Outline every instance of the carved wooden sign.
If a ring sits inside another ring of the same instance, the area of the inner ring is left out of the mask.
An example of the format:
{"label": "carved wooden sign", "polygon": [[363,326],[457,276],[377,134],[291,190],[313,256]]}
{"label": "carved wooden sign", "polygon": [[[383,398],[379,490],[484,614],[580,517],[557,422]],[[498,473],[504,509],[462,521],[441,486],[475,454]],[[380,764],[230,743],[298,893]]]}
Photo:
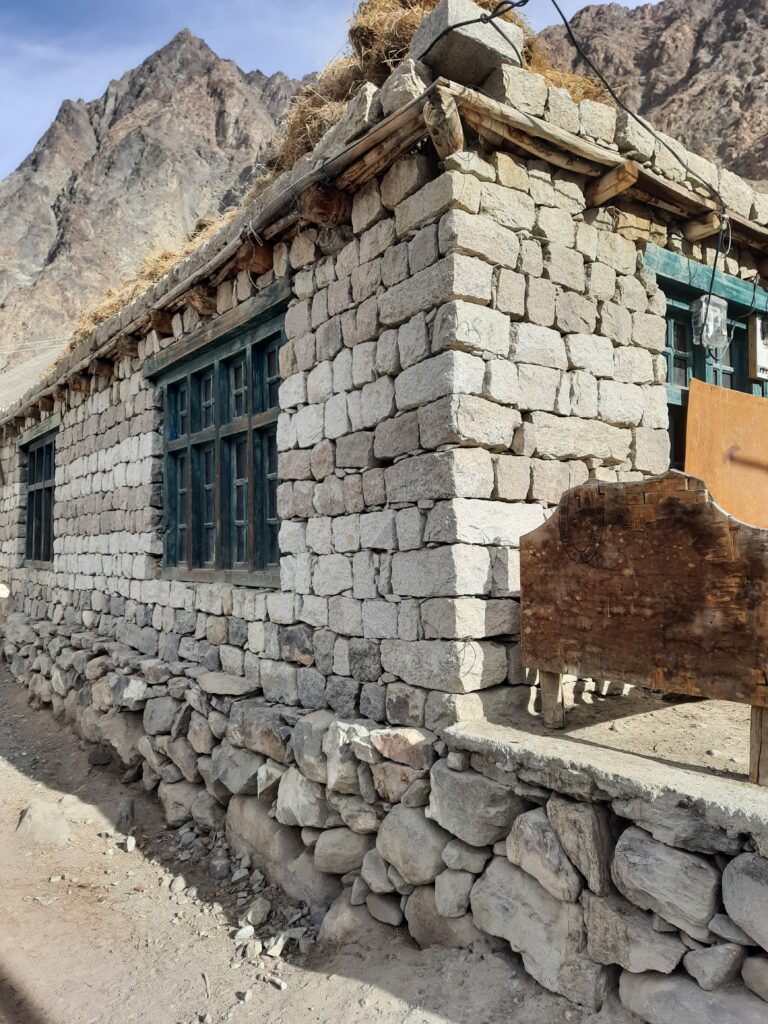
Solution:
{"label": "carved wooden sign", "polygon": [[[560,674],[647,686],[666,691],[748,703],[756,709],[768,708],[768,531],[742,524],[715,505],[703,481],[672,471],[658,478],[620,484],[593,481],[567,492],[547,522],[521,540],[521,625],[523,664],[540,671],[546,724],[562,726],[562,701],[558,691]],[[761,732],[763,712],[753,711],[753,735],[757,717]]]}

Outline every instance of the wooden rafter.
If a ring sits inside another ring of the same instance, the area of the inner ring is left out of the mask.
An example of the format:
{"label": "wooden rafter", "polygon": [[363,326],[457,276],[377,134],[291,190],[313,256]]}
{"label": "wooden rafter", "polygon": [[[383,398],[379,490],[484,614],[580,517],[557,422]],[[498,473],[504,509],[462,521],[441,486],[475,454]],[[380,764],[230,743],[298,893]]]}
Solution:
{"label": "wooden rafter", "polygon": [[349,194],[339,189],[327,184],[316,183],[301,193],[298,199],[298,211],[300,221],[306,223],[319,226],[333,226],[350,223],[351,218],[352,199]]}
{"label": "wooden rafter", "polygon": [[722,221],[721,216],[714,212],[710,212],[701,217],[686,221],[682,226],[682,231],[683,235],[687,241],[694,243],[718,234]]}
{"label": "wooden rafter", "polygon": [[631,160],[625,160],[588,185],[586,192],[587,207],[597,207],[603,205],[633,186],[638,181],[639,173],[639,167]]}
{"label": "wooden rafter", "polygon": [[162,336],[168,336],[173,334],[172,324],[173,314],[166,309],[151,309],[149,314],[150,328]]}
{"label": "wooden rafter", "polygon": [[194,286],[187,291],[184,296],[184,302],[191,307],[201,316],[212,316],[216,311],[216,290],[201,284]]}

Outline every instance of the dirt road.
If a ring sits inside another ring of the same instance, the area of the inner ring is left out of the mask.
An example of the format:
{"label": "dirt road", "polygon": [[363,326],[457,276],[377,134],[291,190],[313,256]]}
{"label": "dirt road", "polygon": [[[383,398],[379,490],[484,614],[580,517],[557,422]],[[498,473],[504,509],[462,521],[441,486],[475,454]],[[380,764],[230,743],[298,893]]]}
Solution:
{"label": "dirt road", "polygon": [[[636,1019],[613,1004],[598,1014],[586,1013],[547,993],[524,975],[519,959],[512,954],[433,950],[420,951],[405,938],[385,947],[317,948],[266,964],[268,972],[287,986],[282,990],[263,978],[266,972],[236,957],[232,935],[237,923],[229,883],[216,882],[185,856],[177,833],[166,830],[158,802],[135,785],[121,784],[119,771],[109,766],[92,766],[71,729],[55,721],[49,712],[28,709],[25,693],[0,665],[0,886],[3,908],[0,932],[0,1023],[5,1024],[183,1024],[198,1022],[245,1024],[360,1024],[372,1021],[391,1024],[633,1024]],[[21,811],[36,799],[54,804],[64,796],[69,839],[64,846],[38,845],[15,831]],[[135,798],[137,849],[127,853],[121,837],[106,832],[100,810],[127,796]],[[182,871],[188,886],[197,886],[198,896],[168,891],[172,879]]]}

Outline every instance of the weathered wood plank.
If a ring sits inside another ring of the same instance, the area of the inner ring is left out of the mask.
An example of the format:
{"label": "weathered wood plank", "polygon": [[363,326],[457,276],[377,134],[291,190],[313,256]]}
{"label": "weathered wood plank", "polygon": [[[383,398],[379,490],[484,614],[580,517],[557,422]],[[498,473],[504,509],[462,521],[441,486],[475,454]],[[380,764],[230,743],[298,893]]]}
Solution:
{"label": "weathered wood plank", "polygon": [[713,236],[719,233],[722,220],[719,214],[712,212],[701,217],[687,221],[682,226],[682,231],[686,240],[690,242],[696,242]]}
{"label": "weathered wood plank", "polygon": [[618,195],[624,192],[637,182],[639,175],[639,166],[630,160],[625,160],[609,171],[587,187],[586,194],[587,207],[597,207],[602,205]]}
{"label": "weathered wood plank", "polygon": [[521,540],[521,627],[523,664],[545,673],[560,673],[653,687],[659,690],[735,701],[768,708],[768,531],[739,523],[716,505],[702,481],[672,471],[662,477],[622,484],[592,481],[566,493],[552,518]]}
{"label": "weathered wood plank", "polygon": [[750,782],[763,786],[768,786],[768,708],[753,706],[751,710],[750,751]]}
{"label": "weathered wood plank", "polygon": [[430,137],[440,160],[444,160],[454,153],[464,149],[465,145],[464,133],[457,105],[455,99],[443,89],[437,89],[431,99],[424,104],[424,117]]}
{"label": "weathered wood plank", "polygon": [[552,729],[562,729],[565,725],[565,713],[563,683],[563,678],[561,674],[543,671],[539,673],[539,682],[541,694],[542,717],[545,727]]}

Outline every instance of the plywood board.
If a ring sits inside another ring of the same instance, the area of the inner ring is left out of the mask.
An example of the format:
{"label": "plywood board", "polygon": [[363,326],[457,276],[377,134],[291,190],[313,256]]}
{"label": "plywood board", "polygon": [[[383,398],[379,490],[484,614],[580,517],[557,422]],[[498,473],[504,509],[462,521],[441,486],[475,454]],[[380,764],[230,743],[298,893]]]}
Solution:
{"label": "plywood board", "polygon": [[660,477],[623,484],[591,481],[566,493],[549,521],[521,539],[521,634],[524,665],[542,671],[647,686],[666,691],[736,701],[768,708],[768,531],[750,527],[728,516],[711,498],[703,481],[672,471]]}
{"label": "plywood board", "polygon": [[692,380],[689,393],[686,432],[685,473],[705,481],[715,501],[732,516],[751,525],[768,528],[768,400]]}

